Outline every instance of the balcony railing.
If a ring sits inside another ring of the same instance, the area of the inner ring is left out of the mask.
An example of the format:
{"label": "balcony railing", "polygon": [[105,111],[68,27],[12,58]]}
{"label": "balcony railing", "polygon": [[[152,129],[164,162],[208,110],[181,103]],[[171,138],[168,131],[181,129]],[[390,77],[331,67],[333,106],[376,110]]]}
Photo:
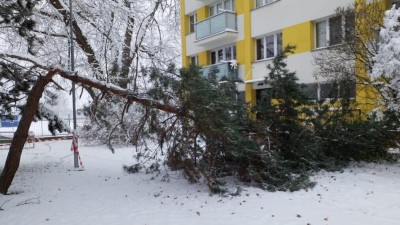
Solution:
{"label": "balcony railing", "polygon": [[218,0],[198,0],[196,1],[200,1],[207,5],[208,5],[217,1]]}
{"label": "balcony railing", "polygon": [[225,80],[237,80],[238,78],[238,72],[237,65],[233,66],[232,66],[231,62],[225,62],[221,63],[208,66],[203,67],[200,72],[202,72],[204,77],[209,77],[213,75],[213,73],[218,81]]}
{"label": "balcony railing", "polygon": [[195,27],[196,35],[196,40],[204,39],[204,38],[226,31],[237,31],[236,18],[236,14],[233,12],[229,12],[227,11],[208,18],[204,20],[197,23],[196,23]]}

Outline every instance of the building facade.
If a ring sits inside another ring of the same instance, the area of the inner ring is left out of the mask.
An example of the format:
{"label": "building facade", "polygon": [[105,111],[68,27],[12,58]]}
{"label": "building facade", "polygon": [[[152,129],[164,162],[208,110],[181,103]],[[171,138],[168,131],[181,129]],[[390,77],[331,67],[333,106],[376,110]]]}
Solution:
{"label": "building facade", "polygon": [[[187,67],[191,64],[200,65],[206,73],[213,66],[217,67],[219,71],[218,76],[236,76],[244,82],[238,84],[239,97],[252,105],[256,104],[259,93],[268,89],[268,84],[263,81],[268,74],[267,65],[272,62],[274,57],[281,52],[282,46],[291,45],[296,45],[295,53],[287,57],[288,69],[295,71],[301,83],[309,86],[307,93],[310,98],[320,99],[328,97],[326,89],[330,86],[329,81],[325,78],[315,76],[315,69],[314,54],[324,51],[332,45],[340,44],[342,39],[338,37],[338,32],[344,32],[347,26],[358,26],[346,19],[335,17],[335,10],[339,7],[349,6],[360,0],[181,0],[182,44],[182,58],[183,66]],[[361,98],[366,94],[361,94],[354,88],[354,100],[361,102],[367,102]],[[382,4],[389,6],[392,1],[388,0],[381,0]],[[237,63],[237,67],[232,68],[231,62]]]}

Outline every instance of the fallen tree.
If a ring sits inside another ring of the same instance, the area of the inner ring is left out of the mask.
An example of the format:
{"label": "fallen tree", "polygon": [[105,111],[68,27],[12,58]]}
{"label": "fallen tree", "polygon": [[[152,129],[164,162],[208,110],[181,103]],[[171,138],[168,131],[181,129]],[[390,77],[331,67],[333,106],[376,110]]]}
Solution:
{"label": "fallen tree", "polygon": [[[129,104],[135,102],[149,108],[157,108],[169,113],[179,114],[179,110],[173,106],[150,100],[146,97],[143,90],[138,90],[138,83],[142,83],[141,72],[142,68],[153,67],[165,68],[174,59],[179,56],[175,46],[178,32],[170,32],[179,28],[173,24],[176,1],[172,0],[143,1],[139,4],[133,1],[117,0],[100,3],[91,1],[79,1],[73,4],[71,13],[67,4],[59,0],[29,0],[25,1],[12,0],[0,2],[0,37],[2,44],[0,48],[0,72],[4,72],[0,78],[0,110],[2,114],[10,115],[11,108],[18,108],[22,113],[23,120],[18,128],[11,146],[5,167],[0,177],[0,193],[6,193],[18,168],[23,145],[32,119],[43,116],[39,106],[43,104],[38,100],[49,98],[60,90],[67,92],[68,85],[59,84],[59,80],[52,78],[57,74],[68,80],[81,84],[78,88],[85,89],[94,102],[100,101],[102,96],[107,93],[121,97]],[[67,70],[70,59],[67,46],[71,45],[69,27],[72,21],[72,32],[78,71],[71,72]],[[132,87],[130,92],[127,88],[128,85]],[[169,32],[163,33],[166,28]]]}
{"label": "fallen tree", "polygon": [[[46,68],[45,66],[37,64],[43,69],[47,69],[48,71],[44,76],[40,76],[30,92],[28,96],[27,102],[22,114],[21,119],[13,138],[3,171],[0,176],[0,194],[6,194],[18,169],[23,148],[28,136],[29,128],[34,118],[37,109],[39,105],[39,101],[47,85],[52,81],[53,77],[57,74],[64,78],[80,84],[95,88],[105,93],[111,93],[126,99],[128,101],[137,103],[142,105],[178,115],[180,114],[179,108],[178,108],[145,98],[141,98],[136,96],[130,91],[109,83],[83,77],[69,71],[58,68]],[[0,56],[4,56],[4,54],[0,54]]]}

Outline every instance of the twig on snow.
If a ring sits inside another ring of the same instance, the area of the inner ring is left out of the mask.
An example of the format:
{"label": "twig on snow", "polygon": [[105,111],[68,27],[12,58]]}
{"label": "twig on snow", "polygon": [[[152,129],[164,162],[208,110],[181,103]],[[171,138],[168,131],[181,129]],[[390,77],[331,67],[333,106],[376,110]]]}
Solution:
{"label": "twig on snow", "polygon": [[3,202],[0,206],[0,211],[1,211],[5,210],[2,208],[5,204],[6,203],[12,200],[14,198],[10,198],[12,199],[9,199]]}
{"label": "twig on snow", "polygon": [[32,199],[28,199],[17,204],[16,207],[29,204],[40,204],[40,199],[38,198],[30,198]]}

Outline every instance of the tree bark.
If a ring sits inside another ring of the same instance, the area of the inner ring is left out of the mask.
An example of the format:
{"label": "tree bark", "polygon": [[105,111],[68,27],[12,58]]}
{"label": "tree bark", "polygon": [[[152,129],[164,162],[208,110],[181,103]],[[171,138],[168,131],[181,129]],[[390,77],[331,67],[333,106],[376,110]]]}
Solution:
{"label": "tree bark", "polygon": [[[77,20],[73,20],[72,22],[73,30],[73,34],[75,35],[75,39],[80,48],[84,51],[87,58],[87,61],[91,68],[95,77],[100,80],[104,80],[104,78],[100,76],[100,74],[104,74],[100,66],[100,64],[95,55],[94,51],[87,38],[76,21]],[[63,21],[68,28],[69,25],[69,13],[68,11],[59,0],[51,0],[53,1],[48,1],[61,15]]]}
{"label": "tree bark", "polygon": [[37,82],[32,89],[28,97],[26,105],[23,111],[22,116],[10,146],[9,152],[6,161],[4,168],[0,176],[0,194],[6,194],[19,167],[22,151],[28,136],[29,129],[34,117],[39,104],[39,101],[46,86],[49,83],[56,72],[55,70],[51,70],[43,77],[39,77]]}

